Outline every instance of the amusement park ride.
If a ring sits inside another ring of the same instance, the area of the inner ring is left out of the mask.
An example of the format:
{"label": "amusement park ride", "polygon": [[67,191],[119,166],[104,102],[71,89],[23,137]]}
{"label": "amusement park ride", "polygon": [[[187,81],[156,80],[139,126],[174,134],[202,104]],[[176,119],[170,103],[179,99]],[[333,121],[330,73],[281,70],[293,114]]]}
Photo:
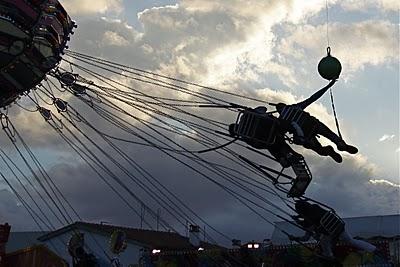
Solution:
{"label": "amusement park ride", "polygon": [[[49,84],[63,92],[68,92],[93,108],[98,104],[107,104],[125,115],[130,115],[108,101],[105,97],[113,96],[115,100],[127,103],[126,97],[133,101],[139,97],[150,99],[165,107],[169,105],[176,110],[179,102],[138,92],[130,93],[119,91],[109,84],[110,80],[74,63],[79,60],[88,64],[100,65],[107,70],[114,68],[112,74],[120,74],[128,71],[132,74],[138,74],[139,70],[81,54],[68,50],[67,44],[74,30],[77,26],[57,0],[1,0],[0,5],[0,108],[7,110],[10,105],[17,103],[21,97],[30,98],[36,105],[36,111],[40,113],[49,124],[64,125],[57,128],[58,132],[65,126],[50,109],[42,106],[30,96],[30,92],[48,99],[65,121],[73,115],[83,122],[90,125],[78,112],[70,107],[68,103],[55,95],[54,91],[44,86]],[[202,102],[197,108],[224,108],[237,111],[237,121],[223,131],[213,131],[226,139],[234,138],[226,144],[191,153],[194,158],[209,151],[224,148],[235,141],[240,141],[249,145],[248,149],[259,155],[265,156],[281,165],[282,169],[278,170],[256,163],[245,157],[239,155],[237,158],[259,174],[267,177],[277,190],[285,193],[287,197],[295,201],[307,201],[319,204],[327,208],[328,213],[320,222],[322,226],[335,225],[334,229],[329,228],[328,234],[337,235],[338,227],[343,227],[341,219],[337,216],[334,210],[304,196],[306,190],[312,179],[312,173],[303,156],[295,152],[290,146],[292,142],[313,149],[312,145],[307,143],[309,136],[300,134],[310,132],[306,127],[314,127],[315,119],[302,109],[293,106],[285,114],[279,112],[277,103],[267,103],[278,108],[270,112],[264,107],[251,108],[234,103]],[[341,64],[332,54],[329,46],[326,55],[320,62],[318,68],[320,75],[331,82],[322,89],[321,94],[331,88],[339,77],[341,70]],[[186,92],[184,87],[176,84],[186,82],[149,72],[143,71],[135,79],[145,79],[148,84]],[[83,240],[78,234],[71,239],[68,249],[72,256],[78,260],[87,254],[81,249]],[[3,128],[11,140],[15,139],[15,130],[6,112],[0,114]],[[117,240],[124,239],[121,233],[115,233],[112,248],[117,255],[126,244]],[[74,72],[72,67],[96,78],[92,80]],[[337,149],[357,153],[356,149],[343,143],[343,147]],[[294,177],[284,173],[287,168],[293,169]],[[200,99],[206,99],[206,95],[190,93]],[[261,148],[268,150],[271,155],[261,152]],[[159,145],[149,142],[158,149],[162,150]],[[115,89],[112,93],[104,84]],[[63,64],[70,65],[70,70],[66,69]],[[160,82],[161,78],[169,80],[169,82]],[[185,101],[180,104],[189,104],[194,102]],[[105,110],[96,109],[104,114]],[[65,59],[64,55],[69,56],[69,60]],[[196,85],[204,89],[208,88]],[[102,85],[97,84],[100,80]]]}
{"label": "amusement park ride", "polygon": [[[49,76],[57,79],[63,88],[67,88],[77,95],[84,95],[88,87],[91,83],[76,74],[62,70],[59,66],[64,50],[68,48],[67,43],[76,26],[59,2],[55,0],[43,1],[27,1],[21,0],[17,1],[5,0],[0,5],[1,11],[0,38],[1,43],[0,58],[0,82],[1,86],[0,97],[0,107],[5,109],[9,105],[36,88]],[[296,177],[290,181],[292,186],[287,193],[289,197],[302,197],[312,178],[311,173],[303,157],[293,151],[281,151],[285,141],[294,143],[292,139],[288,141],[282,126],[283,119],[273,116],[271,112],[258,112],[257,109],[249,108],[235,104],[231,104],[225,107],[239,109],[237,120],[230,134],[237,140],[243,141],[255,148],[269,149],[284,168],[291,167]],[[340,61],[330,55],[330,50],[328,46],[328,55],[322,59],[318,66],[318,70],[322,77],[328,80],[334,81],[338,78],[341,71]],[[264,166],[259,166],[242,157],[246,162],[271,178],[275,185],[279,187],[279,176],[288,179],[288,175],[281,175],[282,171],[274,178],[264,170],[271,170]],[[60,112],[67,110],[67,103],[59,98],[53,98],[54,104]],[[301,124],[305,112],[297,110],[292,120]],[[47,120],[51,120],[52,115],[49,109],[42,108],[37,109]],[[2,114],[2,125],[7,125],[7,118]],[[335,83],[331,82],[326,89]],[[278,149],[278,155],[273,152]],[[284,142],[278,139],[285,138]]]}
{"label": "amusement park ride", "polygon": [[0,82],[1,86],[0,105],[3,108],[15,101],[18,97],[28,92],[40,83],[50,71],[51,71],[59,64],[63,52],[67,47],[67,43],[70,39],[69,35],[73,33],[72,29],[76,26],[67,13],[58,1],[41,1],[5,0],[0,3],[1,28],[0,51]]}

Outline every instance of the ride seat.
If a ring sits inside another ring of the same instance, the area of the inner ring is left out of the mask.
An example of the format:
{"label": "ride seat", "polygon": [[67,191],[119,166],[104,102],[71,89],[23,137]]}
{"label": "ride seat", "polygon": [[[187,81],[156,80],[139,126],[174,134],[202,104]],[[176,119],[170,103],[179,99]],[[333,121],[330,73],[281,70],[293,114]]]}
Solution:
{"label": "ride seat", "polygon": [[276,134],[278,125],[277,119],[271,115],[268,115],[264,113],[258,113],[251,110],[245,110],[240,112],[238,116],[236,125],[234,131],[237,136],[241,139],[245,141],[257,142],[266,145],[270,145],[274,144],[276,138]]}
{"label": "ride seat", "polygon": [[340,235],[344,229],[344,225],[345,225],[344,221],[335,213],[331,211],[329,211],[321,218],[320,222],[320,226],[323,231],[327,233],[332,237],[336,237]]}
{"label": "ride seat", "polygon": [[309,170],[308,166],[305,161],[304,158],[300,158],[297,162],[292,164],[292,168],[296,176],[295,180],[293,181],[292,186],[289,191],[288,193],[288,197],[301,197],[305,192],[309,184],[311,183],[312,177],[311,171]]}

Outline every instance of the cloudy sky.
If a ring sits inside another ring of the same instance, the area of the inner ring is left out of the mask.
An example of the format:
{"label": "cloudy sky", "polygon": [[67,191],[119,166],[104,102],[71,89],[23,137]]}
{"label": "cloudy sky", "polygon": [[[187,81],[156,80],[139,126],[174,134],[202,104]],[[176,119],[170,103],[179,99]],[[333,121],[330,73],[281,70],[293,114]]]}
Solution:
{"label": "cloudy sky", "polygon": [[[62,0],[62,4],[79,26],[72,38],[70,49],[76,51],[217,88],[253,96],[265,101],[284,101],[290,103],[303,99],[328,83],[318,75],[316,68],[319,61],[327,52],[325,0],[302,1],[224,0],[219,1],[205,0]],[[400,194],[399,165],[399,8],[396,0],[355,0],[337,1],[329,0],[329,38],[332,54],[341,61],[343,68],[341,77],[333,89],[336,107],[344,140],[358,147],[360,152],[355,156],[343,153],[344,161],[340,166],[328,158],[321,159],[311,152],[304,152],[313,173],[314,179],[306,194],[334,207],[342,216],[381,215],[399,213]],[[15,109],[9,115],[18,118],[26,140],[40,156],[43,163],[85,220],[96,222],[104,221],[137,227],[139,220],[127,212],[119,200],[70,152],[65,152],[64,147],[42,123],[24,124],[33,117]],[[138,148],[130,154],[201,215],[205,220],[234,237],[245,240],[267,238],[272,228],[226,194],[221,194],[220,189],[157,151]],[[4,185],[1,194],[0,215],[18,230],[35,228],[32,221],[22,219],[28,215]],[[325,95],[320,101],[309,107],[308,111],[335,130],[329,96]],[[14,158],[18,157],[9,147],[4,145]],[[207,116],[227,117],[209,112]]]}

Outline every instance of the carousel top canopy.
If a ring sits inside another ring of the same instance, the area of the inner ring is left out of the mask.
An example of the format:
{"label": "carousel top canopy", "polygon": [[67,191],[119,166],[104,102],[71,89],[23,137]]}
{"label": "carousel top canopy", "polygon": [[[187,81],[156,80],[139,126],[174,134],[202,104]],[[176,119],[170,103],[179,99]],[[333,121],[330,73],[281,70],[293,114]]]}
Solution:
{"label": "carousel top canopy", "polygon": [[69,35],[73,34],[72,29],[76,26],[60,3],[56,0],[2,0],[0,3],[0,108],[5,107],[17,99],[19,95],[30,90],[40,83],[48,72],[58,65],[61,59],[61,56],[69,39]]}

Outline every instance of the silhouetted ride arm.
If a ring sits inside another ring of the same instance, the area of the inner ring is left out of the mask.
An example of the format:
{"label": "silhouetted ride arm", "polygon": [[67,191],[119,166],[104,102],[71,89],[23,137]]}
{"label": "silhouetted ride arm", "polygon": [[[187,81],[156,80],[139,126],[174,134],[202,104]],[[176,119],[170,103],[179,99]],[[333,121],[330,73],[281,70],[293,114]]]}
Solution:
{"label": "silhouetted ride arm", "polygon": [[299,107],[304,110],[304,109],[317,100],[330,88],[335,84],[336,80],[332,80],[329,84],[321,89],[305,100],[296,104],[295,105]]}

